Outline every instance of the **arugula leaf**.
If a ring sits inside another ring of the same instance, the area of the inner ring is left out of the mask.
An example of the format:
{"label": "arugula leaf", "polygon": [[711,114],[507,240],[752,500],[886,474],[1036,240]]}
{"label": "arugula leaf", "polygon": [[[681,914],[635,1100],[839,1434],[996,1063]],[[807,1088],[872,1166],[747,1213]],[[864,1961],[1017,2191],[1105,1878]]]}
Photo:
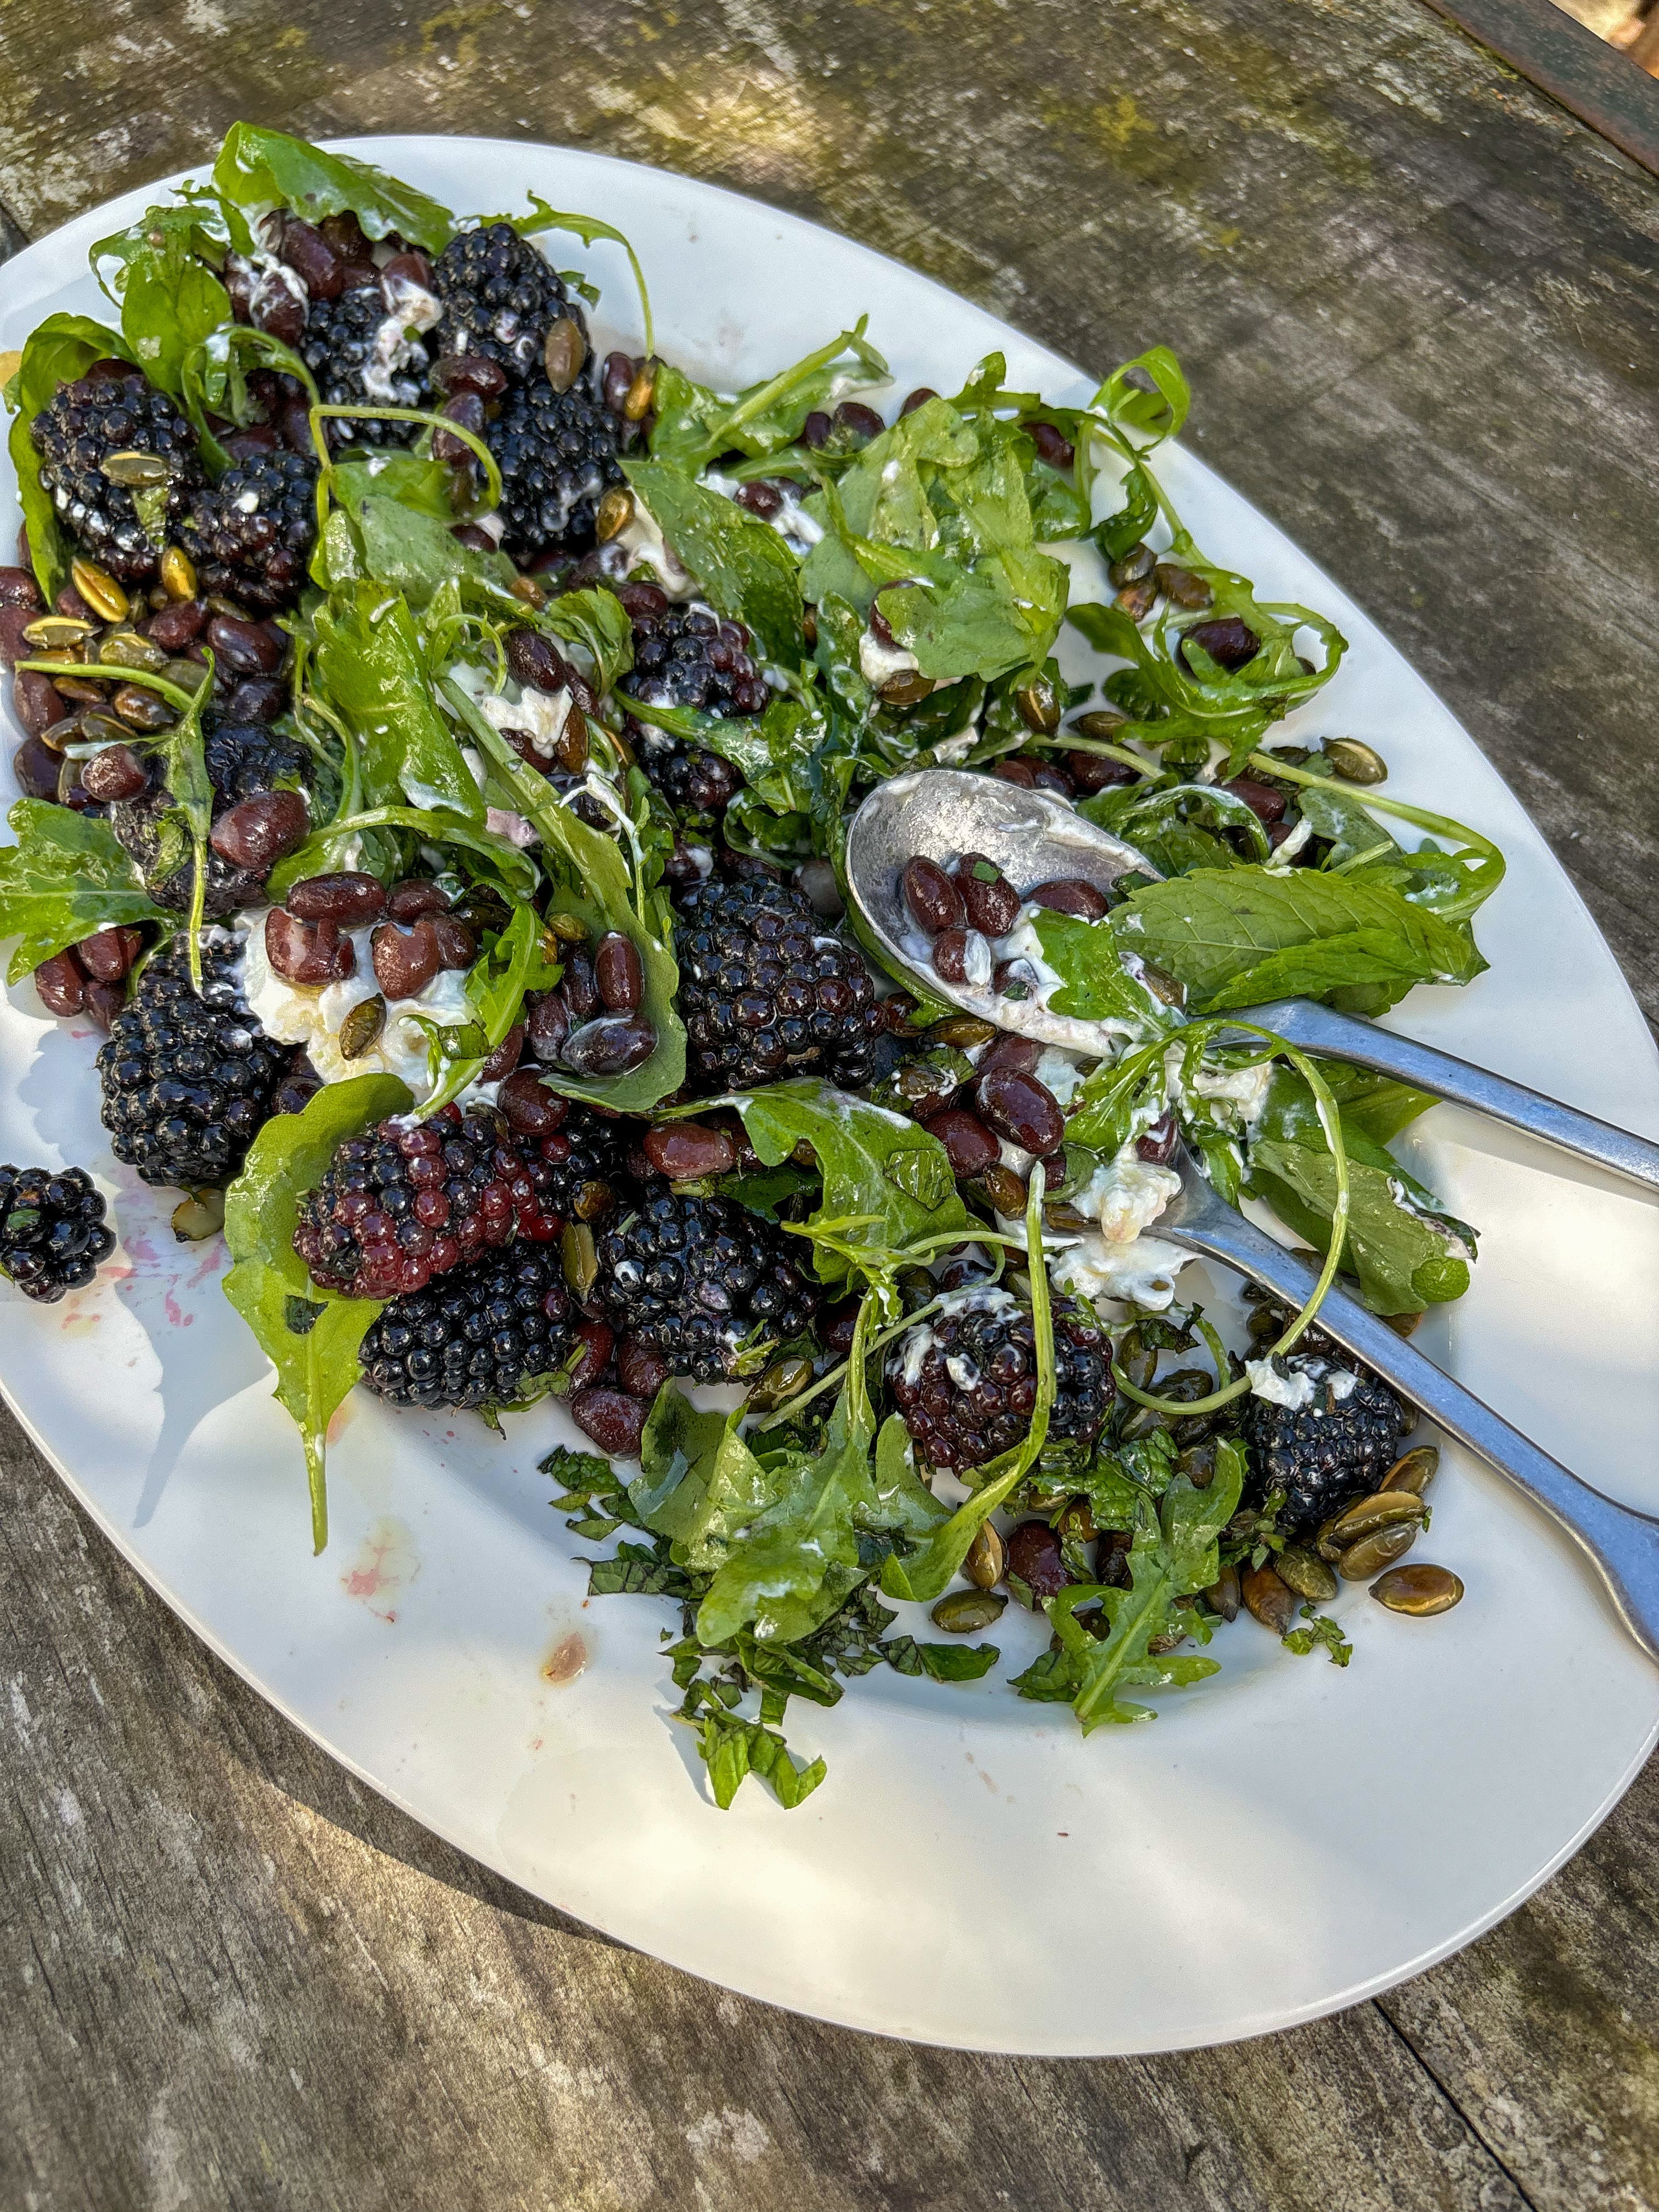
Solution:
{"label": "arugula leaf", "polygon": [[267,881],[271,899],[280,902],[293,884],[337,867],[340,850],[354,838],[377,830],[407,830],[428,843],[454,848],[478,855],[509,892],[526,896],[535,887],[538,873],[529,855],[504,838],[452,815],[426,808],[392,805],[368,809],[337,819],[314,833],[302,847],[279,863]]}
{"label": "arugula leaf", "polygon": [[[1098,411],[1136,453],[1143,455],[1179,434],[1190,410],[1191,388],[1173,351],[1159,344],[1111,371],[1085,411]],[[1152,392],[1130,380],[1139,374],[1153,386]]]}
{"label": "arugula leaf", "polygon": [[728,1810],[743,1780],[753,1771],[767,1782],[785,1809],[793,1809],[821,1784],[828,1769],[821,1756],[805,1767],[796,1767],[782,1737],[774,1730],[715,1710],[704,1712],[695,1723],[715,1802],[721,1810]]}
{"label": "arugula leaf", "polygon": [[630,936],[641,957],[646,988],[642,1011],[656,1030],[657,1046],[642,1066],[619,1076],[585,1082],[562,1070],[552,1076],[554,1089],[626,1113],[643,1114],[680,1087],[685,1079],[685,1030],[675,1005],[679,975],[672,951],[672,921],[666,897],[630,881],[629,868],[615,840],[582,823],[557,797],[544,778],[520,760],[462,688],[447,678],[441,684],[443,696],[469,731],[514,805],[540,831],[543,858],[560,907],[585,921],[593,939],[616,929]]}
{"label": "arugula leaf", "polygon": [[[837,1090],[818,1079],[801,1078],[733,1099],[750,1141],[764,1166],[777,1166],[803,1138],[812,1146],[823,1181],[820,1206],[806,1224],[807,1231],[831,1223],[857,1223],[867,1244],[898,1252],[926,1236],[969,1228],[968,1218],[942,1145],[918,1124]],[[821,1243],[814,1246],[819,1279],[837,1282],[850,1272],[846,1257]]]}
{"label": "arugula leaf", "polygon": [[33,419],[53,398],[60,384],[78,379],[96,359],[132,357],[125,338],[93,319],[78,314],[54,313],[38,325],[25,341],[17,370],[4,388],[5,404],[14,412],[8,441],[36,577],[49,605],[68,579],[73,549],[59,523],[51,495],[40,483],[40,456],[30,434]]}
{"label": "arugula leaf", "polygon": [[802,592],[795,560],[778,533],[725,497],[659,462],[623,462],[623,471],[635,495],[645,505],[716,611],[751,629],[768,659],[793,667],[804,653]]}
{"label": "arugula leaf", "polygon": [[[453,216],[435,201],[355,157],[326,152],[297,137],[245,122],[237,122],[228,133],[212,172],[215,190],[234,208],[261,211],[274,204],[283,205],[315,226],[328,216],[353,211],[370,239],[378,240],[393,231],[435,256],[448,242],[455,229]],[[244,222],[241,250],[253,243]]]}
{"label": "arugula leaf", "polygon": [[1212,1012],[1291,996],[1316,998],[1346,1011],[1371,1014],[1387,1010],[1417,981],[1468,982],[1486,967],[1466,924],[1450,923],[1411,903],[1385,884],[1306,869],[1275,874],[1250,866],[1205,871],[1138,889],[1109,919],[1122,950],[1151,960],[1186,984],[1194,1011]]}
{"label": "arugula leaf", "polygon": [[[402,595],[412,607],[423,608],[451,579],[473,580],[506,588],[513,578],[512,564],[499,552],[487,554],[461,544],[452,533],[449,523],[410,501],[434,495],[423,478],[409,471],[402,492],[365,464],[337,465],[329,483],[356,531],[349,566],[336,565],[343,546],[335,516],[319,544],[330,581],[339,585],[368,577]],[[397,456],[389,468],[414,457]]]}
{"label": "arugula leaf", "polygon": [[382,585],[364,580],[339,593],[314,612],[316,678],[324,695],[361,739],[364,796],[372,805],[395,805],[404,799],[416,808],[449,808],[469,822],[482,824],[486,811],[482,794],[447,724],[432,702],[414,619],[404,598]]}
{"label": "arugula leaf", "polygon": [[0,848],[0,939],[17,937],[8,969],[8,982],[18,983],[42,962],[105,927],[155,920],[172,927],[178,918],[155,907],[134,863],[105,821],[47,801],[23,798],[14,804],[7,818],[18,842]]}
{"label": "arugula leaf", "polygon": [[1160,873],[1170,877],[1201,866],[1230,866],[1240,858],[1218,833],[1224,830],[1243,835],[1255,860],[1266,864],[1271,851],[1264,825],[1246,802],[1222,787],[1212,784],[1178,783],[1159,788],[1131,786],[1105,792],[1080,802],[1079,810],[1085,817],[1138,848]]}
{"label": "arugula leaf", "polygon": [[1045,961],[1066,980],[1046,1003],[1054,1013],[1109,1024],[1135,1041],[1170,1030],[1178,1018],[1125,964],[1109,920],[1092,923],[1044,908],[1032,918]]}
{"label": "arugula leaf", "polygon": [[717,1569],[741,1531],[776,1502],[784,1470],[766,1471],[735,1431],[739,1414],[698,1412],[672,1382],[661,1386],[641,1439],[641,1474],[629,1486],[629,1494],[646,1528],[671,1540],[671,1554],[677,1564],[697,1570]]}
{"label": "arugula leaf", "polygon": [[292,1245],[301,1200],[322,1176],[340,1142],[368,1125],[409,1108],[412,1095],[398,1078],[368,1074],[324,1087],[299,1114],[274,1115],[256,1135],[241,1171],[227,1192],[224,1232],[234,1263],[222,1286],[277,1370],[276,1395],[300,1428],[309,1478],[314,1548],[320,1553],[327,1540],[325,1452],[327,1422],[362,1373],[357,1352],[363,1335],[382,1307],[377,1300],[344,1298],[316,1291]]}
{"label": "arugula leaf", "polygon": [[601,694],[614,689],[632,665],[632,625],[625,608],[614,592],[594,588],[562,592],[535,617],[537,626],[549,629],[562,640],[585,647],[593,664],[594,689]]}
{"label": "arugula leaf", "polygon": [[845,393],[842,387],[854,375],[868,382],[885,381],[888,364],[864,335],[868,318],[860,318],[858,324],[785,370],[727,398],[697,383],[668,363],[659,365],[653,385],[653,408],[657,418],[651,441],[651,458],[694,477],[708,461],[732,450],[754,457],[777,454],[797,439],[809,413]]}
{"label": "arugula leaf", "polygon": [[[120,307],[123,333],[134,357],[153,383],[175,398],[181,394],[185,359],[208,334],[232,320],[229,296],[216,272],[228,236],[217,198],[200,187],[188,184],[179,188],[179,204],[151,207],[129,228],[97,241],[89,250],[89,260],[104,291]],[[108,260],[117,264],[107,278],[100,264]]]}

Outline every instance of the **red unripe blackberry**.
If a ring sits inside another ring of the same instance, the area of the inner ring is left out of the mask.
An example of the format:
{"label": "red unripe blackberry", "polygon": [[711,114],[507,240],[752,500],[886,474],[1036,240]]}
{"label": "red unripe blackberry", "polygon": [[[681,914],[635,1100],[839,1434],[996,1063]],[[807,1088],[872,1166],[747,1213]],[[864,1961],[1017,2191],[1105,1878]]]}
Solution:
{"label": "red unripe blackberry", "polygon": [[550,1202],[551,1171],[492,1109],[449,1106],[427,1121],[406,1125],[394,1119],[341,1145],[320,1182],[302,1200],[293,1244],[316,1283],[356,1296],[389,1299],[422,1290],[428,1282],[517,1236],[544,1243],[557,1237],[562,1224]]}
{"label": "red unripe blackberry", "polygon": [[[921,1457],[933,1468],[957,1470],[979,1466],[1021,1443],[1029,1431],[1036,1398],[1038,1369],[1033,1317],[1007,1291],[973,1286],[952,1296],[939,1316],[897,1340],[887,1359],[886,1379]],[[1114,1389],[1104,1334],[1080,1308],[1060,1299],[1052,1316],[1058,1386],[1048,1437],[1091,1444],[1099,1433],[1113,1401]]]}

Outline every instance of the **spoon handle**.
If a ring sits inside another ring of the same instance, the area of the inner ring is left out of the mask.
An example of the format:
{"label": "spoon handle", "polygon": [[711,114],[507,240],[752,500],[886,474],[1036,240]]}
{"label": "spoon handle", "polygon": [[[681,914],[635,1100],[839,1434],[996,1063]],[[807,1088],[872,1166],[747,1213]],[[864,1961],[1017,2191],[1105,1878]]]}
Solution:
{"label": "spoon handle", "polygon": [[1510,1125],[1659,1191],[1659,1145],[1609,1124],[1483,1068],[1353,1016],[1343,1014],[1306,1000],[1285,1000],[1252,1010],[1247,1018],[1312,1053],[1331,1054],[1386,1074]]}
{"label": "spoon handle", "polygon": [[[1383,1320],[1334,1286],[1320,1306],[1317,1326],[1347,1348],[1452,1437],[1476,1453],[1540,1506],[1582,1547],[1595,1566],[1626,1629],[1650,1656],[1659,1661],[1659,1521],[1617,1504],[1582,1481],[1402,1339]],[[1315,1282],[1314,1270],[1204,1188],[1204,1199],[1193,1193],[1182,1223],[1158,1222],[1157,1235],[1194,1252],[1222,1261],[1297,1306],[1305,1301]]]}

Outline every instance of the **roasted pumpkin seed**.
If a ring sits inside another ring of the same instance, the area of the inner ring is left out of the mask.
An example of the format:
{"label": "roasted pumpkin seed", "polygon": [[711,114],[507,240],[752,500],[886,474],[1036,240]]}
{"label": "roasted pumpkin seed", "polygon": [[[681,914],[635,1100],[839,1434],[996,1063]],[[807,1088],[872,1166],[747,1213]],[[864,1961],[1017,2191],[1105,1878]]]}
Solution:
{"label": "roasted pumpkin seed", "polygon": [[617,537],[633,520],[635,503],[632,493],[621,486],[612,486],[607,489],[600,500],[595,513],[595,534],[599,543],[606,543]]}
{"label": "roasted pumpkin seed", "polygon": [[963,1562],[963,1571],[970,1583],[981,1591],[992,1589],[1003,1580],[1006,1564],[1006,1549],[1001,1535],[989,1521],[981,1523]]}
{"label": "roasted pumpkin seed", "polygon": [[57,651],[76,643],[92,634],[95,626],[91,623],[78,617],[47,613],[24,626],[22,635],[26,643],[46,651]]}
{"label": "roasted pumpkin seed", "polygon": [[110,702],[116,714],[132,729],[148,733],[171,727],[175,718],[173,710],[158,693],[134,684],[122,684],[115,690]]}
{"label": "roasted pumpkin seed", "polygon": [[106,454],[100,466],[107,481],[127,489],[143,489],[167,483],[171,473],[168,462],[164,457],[146,452],[128,449]]}
{"label": "roasted pumpkin seed", "polygon": [[1377,1528],[1343,1551],[1336,1561],[1337,1571],[1344,1580],[1362,1581],[1386,1568],[1408,1551],[1419,1532],[1417,1523],[1404,1522]]}
{"label": "roasted pumpkin seed", "polygon": [[1364,742],[1347,738],[1325,738],[1321,748],[1339,779],[1363,786],[1379,784],[1387,779],[1389,772],[1385,761],[1372,747]]}
{"label": "roasted pumpkin seed", "polygon": [[593,1231],[588,1224],[567,1221],[561,1237],[561,1253],[565,1279],[580,1301],[587,1297],[598,1275],[597,1248]]}
{"label": "roasted pumpkin seed", "polygon": [[169,545],[163,552],[160,563],[160,579],[161,586],[169,599],[179,601],[190,600],[197,595],[198,582],[195,569],[187,555],[178,545]]}
{"label": "roasted pumpkin seed", "polygon": [[640,422],[650,410],[654,392],[654,380],[659,365],[653,357],[647,357],[635,374],[623,401],[623,412],[625,419],[631,423]]}
{"label": "roasted pumpkin seed", "polygon": [[904,671],[889,678],[878,687],[878,695],[885,704],[898,706],[914,705],[931,695],[933,687],[932,679],[917,671]]}
{"label": "roasted pumpkin seed", "polygon": [[776,1360],[763,1373],[750,1398],[751,1410],[764,1411],[777,1407],[799,1394],[812,1379],[812,1362],[803,1356],[793,1355]]}
{"label": "roasted pumpkin seed", "polygon": [[1439,1454],[1437,1447],[1431,1445],[1416,1448],[1404,1455],[1389,1469],[1379,1486],[1379,1492],[1407,1492],[1420,1498],[1425,1492],[1437,1469]]}
{"label": "roasted pumpkin seed", "polygon": [[1418,1495],[1403,1489],[1392,1492],[1380,1492],[1358,1500],[1331,1518],[1322,1531],[1340,1550],[1381,1528],[1407,1521],[1420,1525],[1426,1510]]}
{"label": "roasted pumpkin seed", "polygon": [[575,382],[586,358],[586,345],[580,326],[571,318],[564,316],[553,323],[548,331],[544,348],[544,364],[548,380],[555,393],[567,393]]}
{"label": "roasted pumpkin seed", "polygon": [[1287,1544],[1282,1549],[1273,1563],[1280,1578],[1298,1595],[1315,1603],[1328,1602],[1338,1594],[1339,1578],[1328,1565],[1314,1552],[1300,1545]]}
{"label": "roasted pumpkin seed", "polygon": [[1458,1604],[1464,1594],[1464,1583],[1454,1571],[1430,1563],[1417,1563],[1411,1565],[1393,1567],[1371,1585],[1370,1595],[1390,1611],[1417,1617],[1426,1617],[1442,1613]]}
{"label": "roasted pumpkin seed", "polygon": [[226,1194],[222,1189],[207,1188],[190,1193],[173,1211],[170,1223],[178,1242],[201,1242],[220,1232],[223,1225]]}
{"label": "roasted pumpkin seed", "polygon": [[1209,1606],[1229,1623],[1237,1618],[1241,1605],[1241,1589],[1239,1575],[1236,1566],[1229,1565],[1223,1568],[1216,1582],[1208,1587],[1203,1594]]}
{"label": "roasted pumpkin seed", "polygon": [[999,1034],[995,1026],[977,1018],[967,1015],[957,1015],[935,1024],[926,1031],[924,1042],[929,1045],[947,1045],[965,1051],[990,1042]]}
{"label": "roasted pumpkin seed", "polygon": [[344,1018],[337,1038],[342,1057],[350,1060],[360,1056],[375,1043],[386,1027],[386,1005],[383,995],[376,994],[356,1005]]}
{"label": "roasted pumpkin seed", "polygon": [[1127,717],[1114,709],[1091,709],[1075,717],[1070,727],[1078,736],[1096,742],[1115,742]]}
{"label": "roasted pumpkin seed", "polygon": [[83,556],[78,556],[71,562],[70,580],[84,601],[105,621],[117,622],[125,620],[131,606],[128,594],[118,580],[103,568]]}
{"label": "roasted pumpkin seed", "polygon": [[976,1589],[950,1593],[939,1600],[931,1610],[930,1617],[935,1626],[949,1633],[960,1634],[970,1633],[988,1627],[1000,1617],[1008,1601],[1006,1595],[998,1591]]}
{"label": "roasted pumpkin seed", "polygon": [[1242,1578],[1242,1593],[1245,1607],[1257,1621],[1281,1638],[1295,1625],[1301,1600],[1271,1565],[1247,1569]]}
{"label": "roasted pumpkin seed", "polygon": [[1014,695],[1014,703],[1022,720],[1036,733],[1052,734],[1059,730],[1062,711],[1060,696],[1046,678],[1037,677],[1019,688]]}
{"label": "roasted pumpkin seed", "polygon": [[159,673],[167,665],[169,656],[161,646],[130,629],[109,631],[98,642],[98,660],[105,665],[137,668],[151,673]]}

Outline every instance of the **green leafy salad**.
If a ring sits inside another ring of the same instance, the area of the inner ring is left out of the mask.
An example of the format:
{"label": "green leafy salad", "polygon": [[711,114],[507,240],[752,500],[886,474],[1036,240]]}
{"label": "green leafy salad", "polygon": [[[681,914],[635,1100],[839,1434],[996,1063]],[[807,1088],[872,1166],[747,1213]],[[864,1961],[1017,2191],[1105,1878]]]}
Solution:
{"label": "green leafy salad", "polygon": [[[785,1741],[792,1700],[827,1707],[881,1665],[947,1698],[992,1692],[1073,1707],[1082,1730],[1152,1718],[1148,1692],[1197,1684],[1239,1613],[1346,1666],[1351,1643],[1325,1604],[1361,1578],[1403,1612],[1439,1610],[1425,1568],[1393,1566],[1425,1522],[1432,1449],[1406,1449],[1415,1413],[1300,1314],[1255,1295],[1228,1324],[1179,1296],[1184,1254],[1157,1236],[1183,1142],[1228,1200],[1258,1200],[1361,1299],[1401,1327],[1467,1289],[1477,1240],[1389,1151],[1429,1097],[1249,1029],[1249,1009],[1292,995],[1374,1016],[1422,982],[1467,984],[1483,969],[1471,924],[1504,863],[1479,832],[1388,795],[1381,757],[1319,721],[1346,643],[1316,610],[1271,600],[1193,539],[1158,473],[1190,395],[1164,348],[1118,368],[1082,405],[1012,388],[998,353],[904,397],[863,320],[732,394],[678,366],[628,242],[603,218],[548,207],[459,216],[361,161],[238,124],[210,174],[92,250],[106,316],[50,315],[4,371],[23,536],[0,593],[17,732],[0,906],[12,985],[104,1033],[95,1066],[120,1188],[172,1189],[179,1237],[227,1240],[226,1294],[271,1361],[323,1547],[330,1419],[358,1387],[413,1425],[471,1413],[551,1478],[596,1594],[647,1597],[719,1806],[754,1771],[788,1808],[824,1778]],[[905,872],[938,969],[1105,1026],[1103,1057],[1038,1045],[885,974],[848,910],[847,827],[885,778],[963,769],[1060,797],[1146,858],[1115,884],[1015,883],[972,853]],[[86,1177],[0,1170],[0,1268],[30,1297],[82,1291],[109,1243]],[[621,246],[638,285],[613,304],[637,350],[599,349],[585,252]]]}

